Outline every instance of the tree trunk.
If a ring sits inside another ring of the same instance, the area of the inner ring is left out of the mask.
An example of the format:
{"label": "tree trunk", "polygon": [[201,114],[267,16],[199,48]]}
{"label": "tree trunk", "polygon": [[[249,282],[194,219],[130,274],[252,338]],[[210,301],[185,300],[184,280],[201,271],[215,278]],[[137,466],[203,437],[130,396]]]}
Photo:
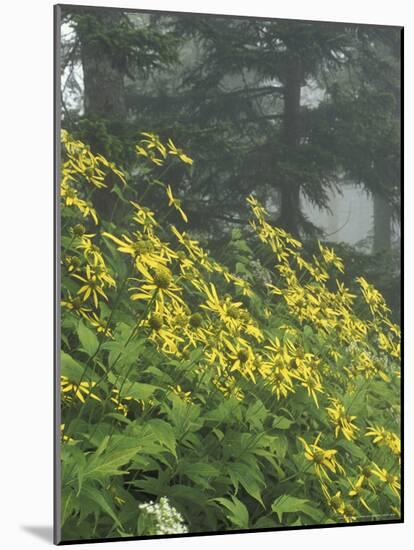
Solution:
{"label": "tree trunk", "polygon": [[[99,11],[94,10],[91,14],[83,15],[83,19],[77,27],[77,31],[80,43],[84,90],[84,116],[90,123],[87,127],[87,141],[94,153],[99,153],[105,156],[111,155],[108,145],[107,135],[117,136],[119,130],[127,117],[124,80],[126,68],[126,59],[121,49],[112,43],[118,37],[122,38],[124,13],[116,10],[109,11],[105,10]],[[94,195],[93,202],[100,218],[109,218],[113,215],[116,205],[115,196],[111,191],[112,185],[117,180],[110,175],[107,180],[108,186]],[[116,160],[111,157],[109,160]]]}
{"label": "tree trunk", "polygon": [[389,252],[391,249],[391,226],[392,212],[391,207],[383,198],[378,195],[374,195],[373,199],[374,205],[374,230],[373,251],[374,255],[383,252]]}
{"label": "tree trunk", "polygon": [[95,13],[93,17],[96,24],[90,30],[83,26],[78,30],[81,46],[81,57],[83,70],[84,90],[84,110],[86,116],[93,114],[109,118],[115,118],[124,119],[126,115],[126,107],[124,81],[125,62],[116,46],[110,46],[101,38],[97,37],[97,29],[116,29],[120,25],[123,14],[114,10],[110,13]]}
{"label": "tree trunk", "polygon": [[[287,154],[294,156],[299,146],[301,130],[300,119],[300,103],[301,89],[303,77],[302,63],[299,58],[292,56],[288,62],[285,87],[284,92],[284,132]],[[294,176],[286,175],[284,179],[281,183],[280,202],[280,215],[278,220],[278,224],[291,233],[295,235],[299,234],[301,216],[300,209],[300,184]]]}

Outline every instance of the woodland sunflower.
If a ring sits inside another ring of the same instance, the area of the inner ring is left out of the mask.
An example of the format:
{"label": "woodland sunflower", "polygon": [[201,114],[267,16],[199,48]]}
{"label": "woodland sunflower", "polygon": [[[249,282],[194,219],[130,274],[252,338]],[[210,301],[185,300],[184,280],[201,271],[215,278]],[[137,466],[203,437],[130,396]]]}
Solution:
{"label": "woodland sunflower", "polygon": [[[143,267],[140,269],[145,278],[143,283],[138,287],[131,287],[130,290],[137,290],[131,294],[131,300],[142,300],[149,301],[155,296],[160,304],[164,304],[166,298],[184,305],[184,302],[180,295],[182,288],[175,284],[172,272],[166,267],[162,267],[160,266],[150,271]],[[139,279],[133,278],[131,279],[141,282]]]}
{"label": "woodland sunflower", "polygon": [[92,392],[92,388],[96,385],[96,382],[83,381],[79,383],[75,383],[70,381],[68,377],[64,376],[61,376],[61,390],[63,394],[73,393],[83,404],[85,401],[85,396],[89,396],[96,400],[101,401],[101,400],[96,394]]}
{"label": "woodland sunflower", "polygon": [[302,437],[298,437],[305,449],[305,458],[314,464],[315,473],[321,478],[323,477],[328,480],[331,481],[327,471],[328,470],[333,473],[337,471],[345,475],[345,471],[337,461],[335,457],[337,450],[331,449],[324,449],[318,445],[322,433],[320,432],[315,439],[313,443],[309,445]]}

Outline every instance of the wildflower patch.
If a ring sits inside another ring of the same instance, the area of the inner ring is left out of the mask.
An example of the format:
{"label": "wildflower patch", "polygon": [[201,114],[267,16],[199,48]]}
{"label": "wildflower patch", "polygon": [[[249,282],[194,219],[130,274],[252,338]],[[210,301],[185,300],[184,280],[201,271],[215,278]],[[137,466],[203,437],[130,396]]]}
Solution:
{"label": "wildflower patch", "polygon": [[[159,181],[150,170],[178,162],[189,170],[194,161],[170,139],[165,142],[152,132],[145,133],[136,148],[138,164],[146,167],[134,197],[127,174],[64,130],[62,134],[61,225],[61,390],[60,395],[61,523],[63,540],[163,535],[361,522],[400,517],[400,332],[381,293],[362,277],[356,278],[354,288],[347,288],[342,277],[347,267],[333,249],[319,241],[318,252],[311,256],[297,238],[272,224],[266,209],[254,195],[246,197],[251,216],[248,226],[233,232],[226,249],[237,250],[235,261],[221,253],[220,261],[191,233],[185,199],[166,181]],[[116,185],[116,195],[126,211],[122,224],[101,216],[94,199]],[[154,212],[145,202],[149,190],[159,193],[160,211]]]}

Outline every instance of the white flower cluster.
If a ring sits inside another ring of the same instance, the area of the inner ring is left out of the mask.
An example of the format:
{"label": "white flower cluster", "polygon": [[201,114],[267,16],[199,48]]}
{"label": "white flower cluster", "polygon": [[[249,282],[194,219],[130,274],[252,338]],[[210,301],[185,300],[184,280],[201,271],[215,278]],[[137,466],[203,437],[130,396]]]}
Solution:
{"label": "white flower cluster", "polygon": [[155,523],[154,534],[158,535],[171,534],[187,533],[188,529],[181,514],[170,504],[167,497],[162,497],[158,503],[151,501],[139,505],[139,508],[151,516]]}
{"label": "white flower cluster", "polygon": [[263,284],[267,284],[272,282],[272,279],[269,270],[263,266],[259,260],[252,260],[250,263],[250,267],[251,271],[254,276],[255,280],[257,280]]}

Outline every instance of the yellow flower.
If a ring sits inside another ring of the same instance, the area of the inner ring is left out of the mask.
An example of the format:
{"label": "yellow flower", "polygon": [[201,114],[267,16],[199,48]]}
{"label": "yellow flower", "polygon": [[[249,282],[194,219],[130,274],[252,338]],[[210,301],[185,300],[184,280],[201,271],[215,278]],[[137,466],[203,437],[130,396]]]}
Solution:
{"label": "yellow flower", "polygon": [[268,214],[266,210],[253,195],[249,195],[249,196],[246,200],[247,204],[248,203],[257,219],[262,220],[264,221]]}
{"label": "yellow flower", "polygon": [[351,441],[356,438],[356,434],[359,429],[353,422],[357,417],[348,415],[347,416],[345,407],[335,398],[329,398],[330,403],[331,401],[331,406],[326,408],[326,412],[327,411],[332,423],[335,425],[335,436],[338,437],[341,432],[347,440]]}
{"label": "yellow flower", "polygon": [[400,439],[395,433],[388,431],[383,427],[377,426],[369,427],[365,435],[373,437],[373,444],[383,445],[387,446],[391,451],[391,452],[397,456],[400,456],[401,452],[401,444]]}
{"label": "yellow flower", "polygon": [[81,264],[81,259],[77,256],[69,256],[69,255],[64,258],[63,262],[69,273],[76,271],[80,268]]}
{"label": "yellow flower", "polygon": [[166,190],[167,196],[169,200],[169,206],[173,206],[181,215],[182,218],[187,224],[188,220],[186,213],[182,210],[181,205],[181,201],[173,196],[172,190],[170,185],[169,184],[166,188]]}
{"label": "yellow flower", "polygon": [[359,501],[366,510],[372,513],[372,509],[368,505],[365,499],[364,494],[368,492],[362,487],[367,478],[361,474],[354,484],[349,478],[348,481],[351,485],[351,489],[348,494],[351,497],[358,497]]}
{"label": "yellow flower", "polygon": [[200,274],[196,267],[194,261],[187,256],[185,252],[180,250],[177,254],[177,257],[181,273],[185,277],[189,276],[190,281],[194,277],[200,277]]}
{"label": "yellow flower", "polygon": [[380,468],[376,463],[373,463],[372,474],[382,481],[388,485],[388,486],[397,497],[400,498],[399,492],[401,487],[398,476],[390,473],[384,468]]}
{"label": "yellow flower", "polygon": [[318,373],[313,370],[309,368],[305,368],[300,375],[295,373],[293,376],[299,380],[300,380],[301,384],[307,391],[309,396],[312,397],[317,407],[319,407],[319,405],[316,392],[324,393]]}
{"label": "yellow flower", "polygon": [[133,220],[140,225],[141,225],[147,230],[159,224],[156,221],[154,212],[149,209],[149,208],[142,206],[136,202],[130,201],[132,205],[133,205],[135,209],[133,217]]}
{"label": "yellow flower", "polygon": [[323,481],[321,481],[321,487],[324,494],[327,500],[328,505],[332,509],[334,513],[340,516],[344,519],[346,523],[349,523],[356,520],[357,513],[352,504],[346,502],[342,496],[341,491],[337,491],[332,497],[328,490],[328,489]]}
{"label": "yellow flower", "polygon": [[89,322],[92,326],[96,328],[97,333],[101,333],[108,337],[113,338],[113,335],[111,330],[108,325],[108,321],[104,319],[102,319],[94,312],[93,311],[90,315],[86,315],[85,317]]}
{"label": "yellow flower", "polygon": [[[148,158],[150,161],[159,166],[163,164],[167,154],[166,147],[162,143],[159,138],[156,134],[144,132],[140,133],[148,139],[142,139],[136,147],[137,154]],[[157,156],[157,153],[161,155],[162,156]]]}
{"label": "yellow flower", "polygon": [[372,285],[367,282],[365,278],[361,277],[357,277],[356,281],[360,286],[363,296],[371,311],[373,315],[383,312],[389,312],[390,310],[386,305],[383,297],[379,291]]}
{"label": "yellow flower", "polygon": [[86,319],[89,319],[88,315],[92,310],[84,305],[84,301],[77,295],[74,299],[71,295],[68,291],[68,300],[61,300],[61,306],[82,316]]}
{"label": "yellow flower", "polygon": [[330,480],[327,469],[333,473],[337,471],[345,475],[345,471],[336,460],[335,456],[338,450],[330,449],[326,450],[318,446],[318,443],[322,433],[319,433],[314,442],[315,443],[309,445],[303,438],[299,437],[298,438],[304,446],[306,459],[314,463],[314,468],[317,475],[321,478],[323,475],[326,479]]}
{"label": "yellow flower", "polygon": [[169,260],[169,258],[160,244],[159,240],[152,235],[143,235],[137,231],[134,235],[134,240],[124,234],[123,234],[121,239],[107,232],[103,232],[102,235],[111,240],[117,245],[120,252],[130,255],[134,260],[135,265],[138,270],[144,269],[165,267]]}
{"label": "yellow flower", "polygon": [[226,377],[224,380],[220,377],[213,378],[212,382],[225,397],[232,397],[241,402],[244,398],[244,394],[233,375],[231,375]]}
{"label": "yellow flower", "polygon": [[62,440],[67,443],[75,444],[76,442],[77,441],[64,433],[65,425],[63,422],[61,425],[60,423],[60,427],[62,435]]}
{"label": "yellow flower", "polygon": [[254,383],[256,382],[254,372],[256,368],[254,360],[255,358],[252,350],[247,341],[241,338],[236,338],[233,344],[227,337],[223,337],[223,340],[227,349],[227,355],[231,363],[230,371],[239,371],[244,377],[249,376]]}
{"label": "yellow flower", "polygon": [[69,381],[68,377],[64,376],[61,376],[61,391],[65,394],[72,392],[83,404],[85,401],[85,395],[91,397],[96,400],[101,401],[101,400],[96,394],[92,393],[92,389],[96,384],[96,382],[92,382],[84,381],[77,384]]}
{"label": "yellow flower", "polygon": [[342,354],[336,349],[333,348],[329,350],[329,354],[331,358],[332,357],[336,363],[342,358]]}
{"label": "yellow flower", "polygon": [[329,506],[332,509],[334,513],[339,515],[343,515],[345,506],[345,502],[342,496],[341,491],[337,491],[335,495],[331,496],[331,495],[324,481],[320,479],[320,485]]}
{"label": "yellow flower", "polygon": [[85,284],[78,290],[77,294],[83,295],[83,301],[87,301],[91,295],[96,309],[98,307],[98,295],[102,296],[107,302],[108,298],[103,290],[102,283],[96,275],[94,275],[92,271],[87,269],[86,272],[86,278],[76,274],[73,276]]}
{"label": "yellow flower", "polygon": [[344,283],[340,282],[336,279],[337,289],[338,287],[337,296],[339,300],[343,305],[348,306],[352,305],[353,302],[356,297],[356,295],[350,293],[349,291],[350,290],[345,287]]}
{"label": "yellow flower", "polygon": [[322,245],[318,239],[318,243],[319,249],[324,260],[327,265],[333,264],[339,271],[343,273],[344,272],[344,268],[342,260],[335,253],[333,249],[329,249],[329,248]]}
{"label": "yellow flower", "polygon": [[78,197],[78,190],[73,187],[69,185],[68,181],[62,181],[60,192],[61,197],[64,199],[63,205],[68,206],[72,206],[72,205],[76,206],[80,209],[86,202]]}
{"label": "yellow flower", "polygon": [[329,276],[325,269],[324,269],[320,266],[316,265],[316,266],[309,265],[308,270],[311,276],[315,281],[319,283],[323,283],[329,279]]}
{"label": "yellow flower", "polygon": [[245,323],[243,327],[246,334],[254,338],[257,342],[261,342],[264,340],[264,336],[262,331],[259,327],[254,321],[254,320],[249,318],[248,313],[247,316],[244,316],[243,319]]}
{"label": "yellow flower", "polygon": [[283,296],[293,314],[295,315],[301,320],[308,318],[313,320],[320,311],[320,298],[315,297],[309,290],[297,284],[292,280],[289,284],[289,288],[283,292]]}
{"label": "yellow flower", "polygon": [[175,385],[177,386],[169,386],[170,390],[182,400],[188,403],[192,403],[191,395],[191,391],[189,391],[185,392],[180,385]]}
{"label": "yellow flower", "polygon": [[102,252],[98,246],[93,243],[90,237],[92,237],[95,235],[86,235],[86,234],[81,237],[80,242],[75,248],[83,250],[84,254],[88,261],[93,261],[94,265],[98,265],[106,266],[104,261]]}
{"label": "yellow flower", "polygon": [[302,346],[295,344],[289,339],[286,339],[283,348],[283,354],[286,364],[296,369],[305,369],[309,368],[313,364],[317,364],[317,360],[313,354],[309,352],[306,352]]}
{"label": "yellow flower", "polygon": [[119,390],[115,388],[112,388],[112,392],[111,401],[115,404],[116,410],[123,414],[126,417],[128,413],[128,408],[126,404],[122,403],[123,399],[125,401],[131,401],[133,398],[129,396],[125,396],[121,397],[120,394]]}
{"label": "yellow flower", "polygon": [[174,144],[170,138],[167,143],[168,149],[168,154],[178,156],[182,162],[191,165],[193,164],[193,160],[188,156],[180,149],[177,148]]}
{"label": "yellow flower", "polygon": [[90,201],[82,201],[82,204],[80,205],[80,209],[82,213],[83,217],[91,216],[94,221],[95,224],[98,225],[98,217],[96,211],[96,210],[93,205]]}
{"label": "yellow flower", "polygon": [[270,385],[272,393],[276,393],[277,399],[279,400],[281,396],[287,397],[288,392],[294,392],[291,378],[289,373],[287,369],[280,363],[278,367],[277,364],[272,364],[264,361],[260,369],[260,372],[265,381]]}
{"label": "yellow flower", "polygon": [[101,265],[97,264],[98,265],[90,265],[86,267],[86,271],[90,270],[91,274],[95,275],[99,279],[102,284],[106,283],[105,284],[111,287],[116,287],[116,282],[110,273],[106,266]]}
{"label": "yellow flower", "polygon": [[149,340],[153,341],[159,348],[163,352],[169,354],[179,355],[179,351],[178,346],[183,342],[183,338],[181,338],[170,324],[172,317],[170,311],[164,309],[163,305],[160,303],[156,303],[155,310],[147,319],[140,322],[140,326],[148,327],[150,330]]}
{"label": "yellow flower", "polygon": [[387,352],[392,356],[398,359],[400,358],[400,344],[397,340],[396,343],[391,337],[387,337],[383,332],[378,332],[378,342],[379,348]]}
{"label": "yellow flower", "polygon": [[[184,304],[183,300],[179,295],[182,291],[182,289],[174,283],[173,276],[170,270],[165,267],[158,267],[150,272],[141,265],[141,272],[145,278],[145,282],[139,287],[131,287],[130,290],[135,290],[139,291],[134,293],[130,296],[132,300],[151,300],[155,295],[161,304],[163,304],[166,297],[170,298],[173,302]],[[133,280],[139,280],[134,278],[133,278]]]}
{"label": "yellow flower", "polygon": [[289,392],[293,392],[292,376],[288,368],[287,368],[291,360],[287,352],[286,346],[282,345],[278,337],[274,337],[265,348],[266,359],[262,361],[259,368],[261,376],[271,387],[271,392],[276,393],[278,400],[282,396],[286,397]]}
{"label": "yellow flower", "polygon": [[[192,239],[184,232],[180,233],[175,226],[171,225],[170,229],[177,239],[180,245],[184,246],[189,255],[192,260],[196,261],[208,271],[212,273],[213,269],[209,260],[208,255],[202,248],[197,240]],[[192,282],[195,286],[195,277]]]}
{"label": "yellow flower", "polygon": [[211,282],[209,285],[202,280],[198,281],[194,281],[193,285],[201,291],[202,291],[207,298],[205,304],[201,304],[201,308],[214,313],[217,314],[221,321],[225,324],[227,329],[234,332],[239,332],[244,323],[243,318],[245,312],[242,308],[242,302],[234,302],[230,296],[224,297],[224,299],[219,298],[215,285]]}
{"label": "yellow flower", "polygon": [[373,443],[386,442],[387,432],[384,427],[374,426],[373,427],[369,427],[365,435],[368,436],[374,436]]}

